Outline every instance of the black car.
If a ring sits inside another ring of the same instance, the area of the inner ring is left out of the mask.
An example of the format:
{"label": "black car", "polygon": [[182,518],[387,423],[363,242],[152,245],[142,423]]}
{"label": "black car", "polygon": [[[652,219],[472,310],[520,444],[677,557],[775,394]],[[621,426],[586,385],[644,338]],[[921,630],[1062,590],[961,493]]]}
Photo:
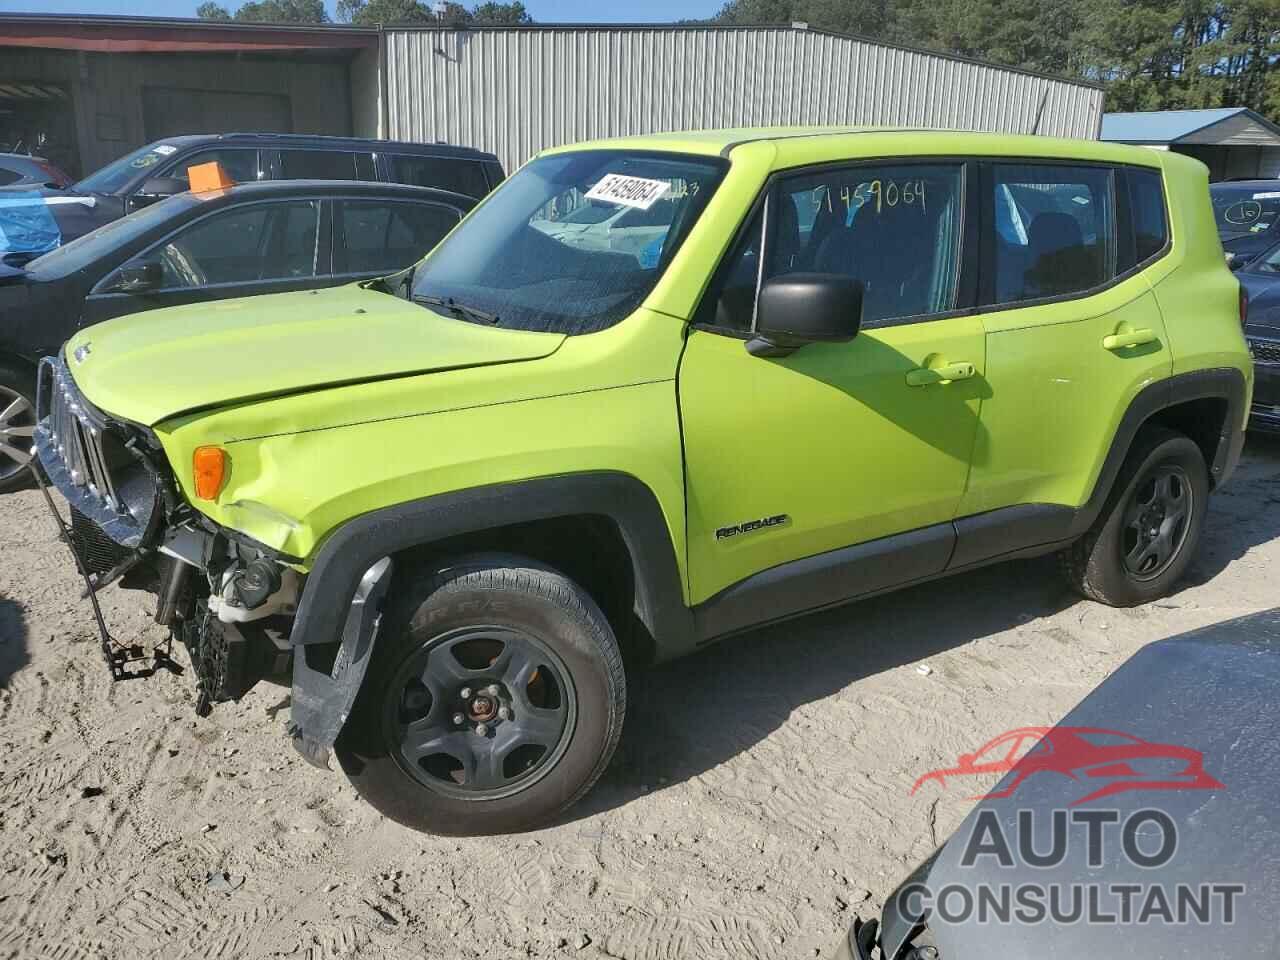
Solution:
{"label": "black car", "polygon": [[[41,189],[30,198],[41,195],[51,202],[38,211],[13,211],[38,245],[23,250],[0,241],[0,259],[13,266],[158,200],[189,190],[188,167],[217,160],[236,183],[278,180],[329,180],[372,181],[433,187],[480,199],[505,177],[495,155],[460,146],[306,135],[230,133],[226,134],[179,136],[155,142],[119,158],[64,190]],[[15,195],[7,192],[0,201],[0,218]]]}
{"label": "black car", "polygon": [[1255,381],[1249,428],[1261,432],[1280,432],[1280,243],[1277,243],[1237,271],[1237,276],[1248,295],[1247,317],[1245,333],[1254,363]]}
{"label": "black car", "polygon": [[1248,262],[1280,240],[1280,180],[1266,179],[1215,183],[1210,186],[1210,194],[1219,235],[1232,266],[1236,267]]}
{"label": "black car", "polygon": [[457,193],[407,185],[303,180],[284,183],[259,183],[200,193],[184,193],[139,210],[18,268],[0,267],[0,492],[22,485],[35,421],[33,405],[36,363],[40,357],[55,353],[77,328],[124,314],[187,303],[330,286],[393,273],[421,259],[475,204],[475,198]]}
{"label": "black car", "polygon": [[72,178],[43,157],[12,153],[0,153],[0,188],[43,188],[60,191],[71,185]]}
{"label": "black car", "polygon": [[[1275,867],[1280,845],[1280,781],[1274,705],[1280,696],[1280,612],[1279,608],[1206,627],[1143,647],[1053,728],[1022,728],[1022,743],[1006,748],[1009,772],[970,813],[957,830],[888,897],[879,920],[857,921],[835,955],[846,960],[1008,960],[1037,957],[1190,960],[1280,956],[1276,909],[1280,901],[1280,876]],[[967,771],[955,768],[930,774],[955,778]],[[973,791],[972,783],[958,782],[949,789]]]}

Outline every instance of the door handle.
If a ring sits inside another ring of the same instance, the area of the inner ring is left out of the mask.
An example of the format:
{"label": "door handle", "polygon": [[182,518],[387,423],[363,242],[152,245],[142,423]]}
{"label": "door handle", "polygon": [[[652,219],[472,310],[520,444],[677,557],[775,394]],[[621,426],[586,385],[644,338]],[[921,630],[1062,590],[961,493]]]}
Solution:
{"label": "door handle", "polygon": [[916,387],[934,384],[944,384],[952,381],[972,378],[976,373],[976,367],[970,362],[956,362],[932,368],[927,367],[910,370],[906,375],[906,382],[908,386]]}
{"label": "door handle", "polygon": [[1120,332],[1106,336],[1102,339],[1102,346],[1109,351],[1151,343],[1157,340],[1156,333],[1150,329],[1138,329],[1133,331]]}

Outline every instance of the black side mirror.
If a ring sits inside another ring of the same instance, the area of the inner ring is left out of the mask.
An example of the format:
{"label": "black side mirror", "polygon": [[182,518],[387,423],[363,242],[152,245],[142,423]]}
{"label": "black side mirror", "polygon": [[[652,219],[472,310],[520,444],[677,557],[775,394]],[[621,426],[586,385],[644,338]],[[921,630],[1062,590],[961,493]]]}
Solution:
{"label": "black side mirror", "polygon": [[130,205],[132,209],[136,209],[147,206],[167,197],[188,191],[190,187],[186,180],[168,177],[153,177],[147,179],[130,198]]}
{"label": "black side mirror", "polygon": [[115,288],[118,292],[133,293],[138,293],[156,289],[161,285],[163,274],[162,264],[157,260],[136,260],[125,263],[120,269],[120,278]]}
{"label": "black side mirror", "polygon": [[768,357],[786,356],[803,345],[819,342],[848,342],[856,336],[860,327],[864,286],[862,282],[841,274],[809,273],[790,273],[765,281],[758,298],[755,336],[745,346],[753,356]]}

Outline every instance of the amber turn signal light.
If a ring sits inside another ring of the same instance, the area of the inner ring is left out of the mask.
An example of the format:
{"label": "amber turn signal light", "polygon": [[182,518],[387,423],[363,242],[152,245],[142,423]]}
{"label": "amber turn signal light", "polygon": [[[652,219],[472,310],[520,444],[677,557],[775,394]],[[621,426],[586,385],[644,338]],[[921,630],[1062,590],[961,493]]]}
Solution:
{"label": "amber turn signal light", "polygon": [[195,450],[193,458],[194,485],[196,494],[200,499],[215,500],[225,480],[228,464],[227,452],[216,446],[201,446]]}

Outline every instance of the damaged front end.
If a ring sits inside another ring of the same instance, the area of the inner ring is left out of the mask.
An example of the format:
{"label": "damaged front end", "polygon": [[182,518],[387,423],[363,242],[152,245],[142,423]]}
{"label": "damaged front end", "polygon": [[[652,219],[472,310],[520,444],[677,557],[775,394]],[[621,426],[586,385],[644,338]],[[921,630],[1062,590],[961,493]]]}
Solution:
{"label": "damaged front end", "polygon": [[[174,638],[187,647],[198,685],[196,713],[205,717],[216,702],[238,700],[262,679],[293,686],[291,737],[304,758],[323,768],[364,676],[377,626],[380,604],[390,579],[391,560],[384,560],[369,570],[356,593],[339,643],[300,647],[292,632],[304,581],[290,558],[218,525],[193,508],[179,494],[162,447],[150,429],[102,413],[82,395],[62,358],[45,358],[39,370],[35,448],[49,482],[69,501],[70,521],[64,520],[38,471],[37,480],[83,578],[99,632],[103,654],[114,681],[145,677],[162,669],[183,672],[171,656]],[[112,583],[156,596],[155,621],[170,631],[167,640],[149,652],[113,637],[103,617],[97,593]]]}

